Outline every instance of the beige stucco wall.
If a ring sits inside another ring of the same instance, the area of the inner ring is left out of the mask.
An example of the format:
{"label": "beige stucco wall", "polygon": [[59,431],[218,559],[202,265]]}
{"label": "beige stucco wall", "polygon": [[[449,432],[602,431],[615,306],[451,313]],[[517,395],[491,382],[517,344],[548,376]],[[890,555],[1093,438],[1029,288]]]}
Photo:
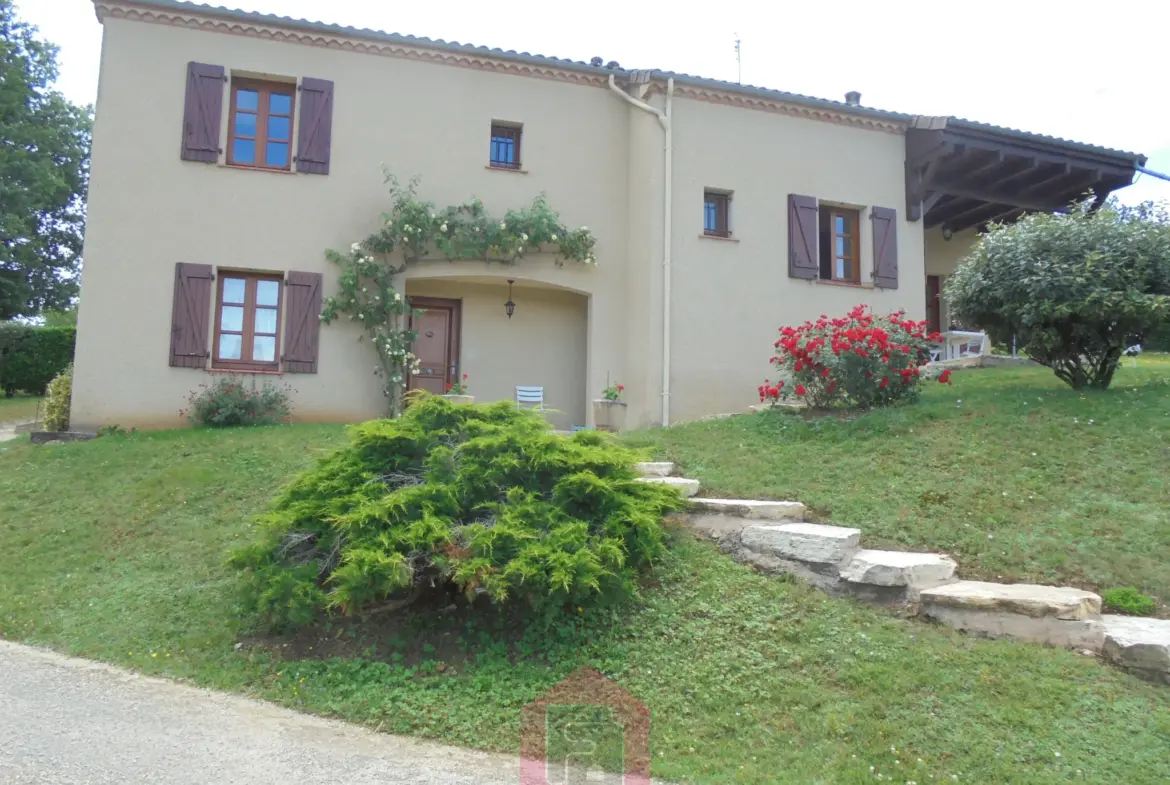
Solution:
{"label": "beige stucco wall", "polygon": [[[117,19],[105,20],[81,302],[73,417],[75,426],[109,424],[156,426],[175,424],[186,394],[210,377],[202,371],[167,366],[175,262],[206,263],[226,268],[324,272],[326,295],[335,289],[335,272],[322,256],[324,248],[344,248],[373,229],[388,202],[379,165],[383,161],[403,179],[422,174],[421,196],[444,205],[479,196],[493,214],[524,205],[543,192],[569,225],[588,225],[598,236],[598,269],[558,269],[542,258],[507,269],[477,265],[473,271],[505,277],[550,279],[580,291],[601,293],[587,326],[591,356],[607,358],[590,367],[573,404],[604,385],[606,369],[619,376],[625,371],[624,283],[627,109],[604,90],[478,70]],[[327,176],[277,174],[181,161],[178,156],[187,61],[220,64],[231,70],[291,77],[314,76],[335,81],[331,173]],[[295,390],[295,412],[298,417],[356,420],[384,411],[369,349],[348,324],[321,328],[319,374],[286,376]],[[488,132],[492,119],[523,122],[523,174],[487,170]]]}
{"label": "beige stucco wall", "polygon": [[[589,422],[589,406],[609,380],[625,384],[630,425],[660,422],[663,372],[663,134],[657,120],[600,87],[275,40],[106,18],[97,111],[73,409],[74,425],[175,425],[186,394],[210,378],[208,372],[167,366],[175,262],[199,262],[225,269],[322,271],[327,295],[335,289],[335,271],[321,256],[325,248],[345,248],[374,228],[388,202],[380,171],[383,161],[403,179],[422,174],[420,196],[445,206],[478,195],[495,215],[544,193],[569,226],[587,225],[598,238],[597,269],[535,257],[511,266],[440,262],[415,266],[406,273],[408,292],[464,298],[464,366],[480,399],[511,397],[515,384],[544,384],[564,426]],[[745,408],[766,374],[777,327],[867,302],[881,312],[903,307],[916,318],[925,313],[922,224],[904,221],[903,138],[897,134],[678,97],[674,105],[670,402],[672,422]],[[178,159],[186,68],[188,60],[218,64],[238,73],[327,78],[336,83],[331,171],[328,176],[269,173],[187,162]],[[890,291],[796,281],[787,277],[787,194],[798,193],[862,208],[862,280],[869,277],[873,256],[868,207],[897,208],[900,286]],[[296,417],[355,421],[385,411],[369,348],[349,323],[322,327],[318,375],[290,375]],[[492,119],[523,123],[522,173],[487,170],[488,132]],[[736,243],[701,238],[703,187],[734,190],[731,221]],[[508,277],[532,302],[507,323],[499,296]]]}
{"label": "beige stucco wall", "polygon": [[[963,259],[970,251],[978,238],[978,233],[974,228],[953,234],[949,240],[945,239],[940,228],[933,228],[925,231],[925,259],[927,275],[937,275],[942,277],[942,283],[945,287],[946,278],[952,274]],[[948,306],[942,296],[940,308],[940,319],[942,327],[946,329],[950,322]]]}
{"label": "beige stucco wall", "polygon": [[548,420],[561,430],[586,423],[586,341],[588,317],[588,298],[578,293],[523,284],[513,288],[514,314],[509,320],[503,307],[508,295],[507,283],[412,278],[407,285],[408,295],[439,297],[460,300],[462,312],[460,367],[469,377],[470,392],[478,402],[514,400],[515,386],[543,386]]}
{"label": "beige stucco wall", "polygon": [[[862,302],[883,313],[903,307],[914,319],[925,316],[922,224],[907,222],[904,213],[904,138],[898,135],[687,99],[675,101],[674,248],[671,410],[674,418],[690,419],[714,412],[740,411],[757,400],[755,390],[772,368],[769,364],[778,327],[816,318],[822,314],[840,315]],[[796,280],[788,277],[788,195],[794,193],[861,208],[861,281],[871,280],[873,249],[869,206],[889,207],[898,210],[899,289],[883,290]],[[701,237],[703,192],[706,187],[733,191],[729,223],[735,242]]]}

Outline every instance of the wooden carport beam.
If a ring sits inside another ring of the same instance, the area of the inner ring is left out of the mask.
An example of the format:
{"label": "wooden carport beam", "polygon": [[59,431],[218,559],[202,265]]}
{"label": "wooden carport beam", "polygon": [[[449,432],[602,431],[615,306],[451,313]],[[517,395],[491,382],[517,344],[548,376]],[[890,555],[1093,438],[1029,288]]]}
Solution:
{"label": "wooden carport beam", "polygon": [[1014,205],[1028,210],[1048,212],[1061,206],[1031,198],[1022,197],[1020,192],[1004,192],[991,189],[973,188],[947,184],[941,184],[936,186],[938,190],[953,196],[981,201],[990,204]]}

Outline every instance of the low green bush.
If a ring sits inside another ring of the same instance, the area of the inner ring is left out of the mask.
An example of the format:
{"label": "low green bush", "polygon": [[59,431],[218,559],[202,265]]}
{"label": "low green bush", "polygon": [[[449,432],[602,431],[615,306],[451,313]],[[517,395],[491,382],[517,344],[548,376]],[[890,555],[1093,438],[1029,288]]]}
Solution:
{"label": "low green bush", "polygon": [[70,421],[71,391],[73,367],[70,363],[62,373],[58,375],[48,384],[44,410],[44,430],[61,432],[69,429]]}
{"label": "low green bush", "polygon": [[72,363],[76,336],[76,327],[70,326],[42,327],[10,322],[0,323],[0,388],[9,396],[20,390],[37,395],[43,394],[49,382],[60,374]]}
{"label": "low green bush", "polygon": [[274,626],[304,625],[321,609],[353,613],[396,608],[429,593],[455,588],[473,599],[481,594],[497,604],[520,601],[551,618],[561,609],[618,599],[634,592],[637,572],[661,554],[664,547],[663,515],[684,505],[673,489],[637,481],[632,466],[639,456],[601,432],[581,431],[570,437],[553,434],[541,415],[506,402],[487,405],[456,405],[438,396],[422,395],[397,419],[375,420],[351,427],[349,444],[319,461],[315,468],[296,477],[258,521],[258,540],[233,554],[232,563],[247,570],[245,603]]}
{"label": "low green bush", "polygon": [[1101,596],[1106,609],[1125,615],[1144,616],[1152,615],[1156,608],[1156,603],[1152,598],[1139,592],[1136,588],[1128,587],[1105,589]]}
{"label": "low green bush", "polygon": [[258,386],[233,376],[219,378],[211,385],[202,385],[189,395],[186,415],[193,424],[212,427],[227,427],[247,425],[269,425],[285,421],[292,410],[288,388],[265,381]]}

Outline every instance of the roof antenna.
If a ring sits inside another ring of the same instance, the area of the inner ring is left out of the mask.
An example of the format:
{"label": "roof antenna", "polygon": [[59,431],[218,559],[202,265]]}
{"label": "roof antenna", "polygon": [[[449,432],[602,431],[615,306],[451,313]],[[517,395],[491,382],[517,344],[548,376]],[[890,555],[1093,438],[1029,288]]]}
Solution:
{"label": "roof antenna", "polygon": [[735,49],[737,65],[737,83],[742,85],[742,74],[741,51],[741,40],[738,33],[736,33],[735,45]]}

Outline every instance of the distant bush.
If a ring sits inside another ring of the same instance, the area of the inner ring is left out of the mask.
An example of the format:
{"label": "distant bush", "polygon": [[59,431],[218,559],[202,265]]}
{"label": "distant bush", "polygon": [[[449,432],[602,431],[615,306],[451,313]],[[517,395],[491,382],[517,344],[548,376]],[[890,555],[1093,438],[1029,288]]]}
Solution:
{"label": "distant bush", "polygon": [[37,395],[43,394],[50,381],[60,374],[72,363],[76,336],[76,327],[70,326],[46,327],[5,322],[0,324],[0,388],[9,396],[20,390]]}
{"label": "distant bush", "polygon": [[1152,615],[1156,608],[1156,603],[1152,598],[1141,593],[1137,589],[1130,587],[1105,589],[1101,596],[1107,610],[1111,610],[1121,614],[1140,616]]}
{"label": "distant bush", "polygon": [[266,380],[258,387],[233,376],[219,378],[211,385],[202,385],[189,395],[186,415],[193,424],[214,427],[226,427],[248,425],[267,425],[286,421],[291,411],[289,390]]}
{"label": "distant bush", "polygon": [[1149,203],[1131,208],[1112,200],[1100,210],[1093,210],[1088,199],[1065,214],[1041,213],[1029,214],[1009,225],[992,225],[947,282],[945,293],[953,318],[969,327],[986,330],[993,342],[1009,346],[1013,340],[1030,359],[1048,367],[1072,388],[1108,388],[1131,336],[1164,336],[1170,321],[1170,214]]}
{"label": "distant bush", "polygon": [[659,485],[637,482],[632,466],[639,456],[602,433],[584,430],[569,437],[554,434],[540,415],[512,404],[456,405],[438,396],[422,395],[397,419],[377,420],[350,427],[350,443],[294,479],[259,520],[259,540],[234,554],[232,563],[247,569],[246,603],[276,627],[308,623],[317,611],[335,609],[347,613],[388,610],[408,604],[426,592],[443,592],[450,586],[472,598],[482,594],[497,604],[520,602],[551,616],[559,610],[624,596],[633,591],[636,572],[664,551],[663,515],[684,505],[676,491]]}
{"label": "distant bush", "polygon": [[814,408],[825,409],[840,405],[866,409],[916,398],[921,377],[919,366],[928,355],[927,323],[904,319],[904,312],[900,311],[878,318],[865,305],[859,305],[843,317],[831,318],[823,316],[815,322],[781,328],[771,361],[788,380],[773,382],[767,380],[758,389],[761,402],[773,402],[793,396]]}
{"label": "distant bush", "polygon": [[48,385],[45,404],[44,427],[47,431],[63,432],[68,430],[70,423],[71,391],[73,367],[70,363],[64,371],[54,378]]}

